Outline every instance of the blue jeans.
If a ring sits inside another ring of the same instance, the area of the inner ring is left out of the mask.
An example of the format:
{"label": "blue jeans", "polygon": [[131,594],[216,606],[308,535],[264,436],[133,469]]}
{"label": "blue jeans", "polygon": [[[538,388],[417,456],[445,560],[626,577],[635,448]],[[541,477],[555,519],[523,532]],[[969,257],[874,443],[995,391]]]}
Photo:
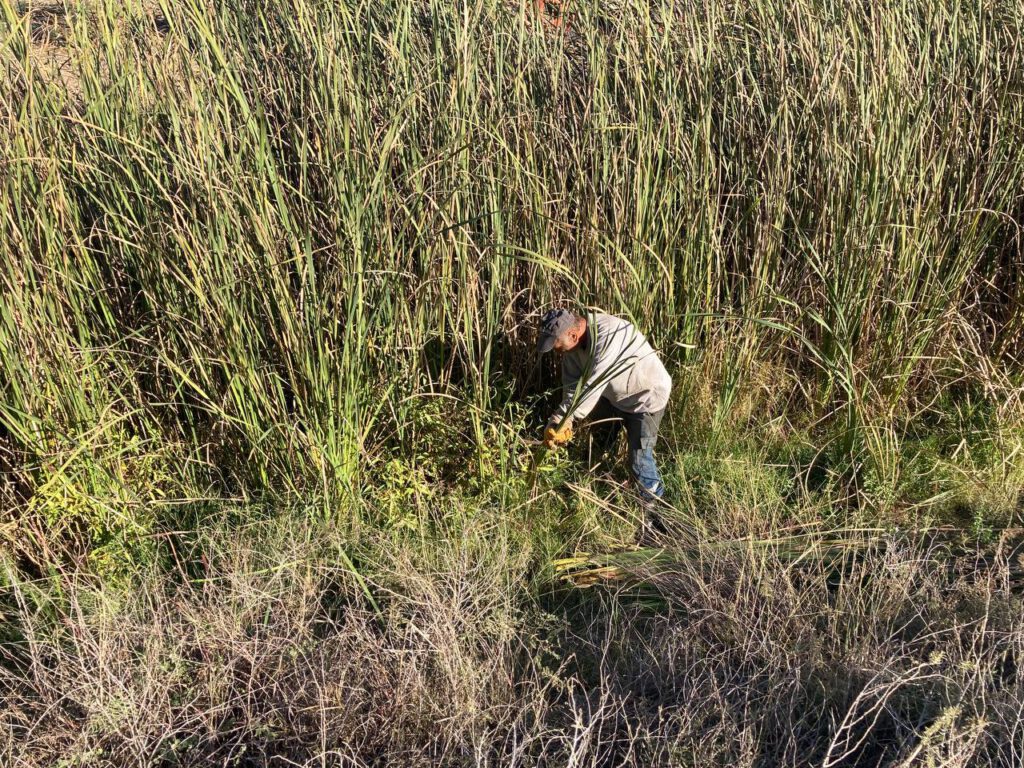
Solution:
{"label": "blue jeans", "polygon": [[595,426],[595,441],[602,450],[609,451],[613,449],[621,428],[625,425],[629,448],[630,470],[640,489],[640,493],[643,498],[661,497],[664,492],[664,487],[654,459],[653,451],[664,410],[653,413],[627,413],[615,407],[606,399],[602,397],[588,418],[589,421],[605,421]]}

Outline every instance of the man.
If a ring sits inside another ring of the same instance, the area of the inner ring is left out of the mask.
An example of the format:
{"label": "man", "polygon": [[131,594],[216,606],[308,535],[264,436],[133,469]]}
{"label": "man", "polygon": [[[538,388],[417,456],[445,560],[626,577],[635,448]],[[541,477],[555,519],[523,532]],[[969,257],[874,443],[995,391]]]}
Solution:
{"label": "man", "polygon": [[543,316],[538,339],[538,350],[541,354],[554,350],[562,355],[563,399],[550,418],[545,431],[544,444],[550,448],[565,444],[571,439],[573,422],[591,414],[595,420],[613,419],[613,428],[610,436],[613,440],[624,423],[627,433],[632,474],[640,487],[641,497],[650,502],[662,496],[664,489],[653,455],[658,430],[671,390],[671,377],[643,335],[628,321],[602,313],[590,313],[583,317],[566,309],[552,309]]}

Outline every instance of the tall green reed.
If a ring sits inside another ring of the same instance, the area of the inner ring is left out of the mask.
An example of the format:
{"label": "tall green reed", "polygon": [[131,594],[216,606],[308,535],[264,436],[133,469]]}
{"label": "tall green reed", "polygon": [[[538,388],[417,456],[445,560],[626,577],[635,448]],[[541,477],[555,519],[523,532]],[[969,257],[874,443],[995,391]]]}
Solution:
{"label": "tall green reed", "polygon": [[722,355],[721,413],[725,414],[749,372],[768,359],[798,370],[814,416],[844,425],[848,453],[864,450],[866,424],[892,416],[935,376],[960,376],[972,361],[957,358],[958,333],[974,327],[989,350],[1012,351],[1020,328],[1019,193],[1024,186],[1019,3],[974,5],[928,0],[864,9],[766,1],[739,5],[625,1],[615,12],[598,3],[575,3],[568,29],[550,30],[516,4],[489,2],[161,2],[158,12],[146,3],[69,4],[62,68],[33,41],[31,7],[0,0],[3,8],[0,173],[4,300],[0,306],[1,425],[27,486],[39,489],[60,473],[103,528],[113,526],[110,500],[224,496],[318,499],[326,516],[345,511],[390,454],[414,463],[411,423],[427,396],[455,397],[451,416],[468,446],[485,446],[504,402],[534,392],[540,382],[530,343],[537,310],[560,301],[631,315],[673,364],[683,344]]}

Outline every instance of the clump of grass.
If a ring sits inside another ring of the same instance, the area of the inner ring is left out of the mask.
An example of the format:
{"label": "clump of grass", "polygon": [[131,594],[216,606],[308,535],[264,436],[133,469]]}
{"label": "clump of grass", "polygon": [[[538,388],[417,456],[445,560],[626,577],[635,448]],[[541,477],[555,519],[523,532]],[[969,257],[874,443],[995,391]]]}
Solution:
{"label": "clump of grass", "polygon": [[[30,495],[62,470],[92,499],[150,498],[150,480],[124,476],[117,463],[128,443],[179,451],[160,491],[165,498],[246,497],[320,501],[325,509],[354,509],[373,456],[406,445],[422,394],[457,396],[469,445],[487,448],[486,413],[542,385],[528,345],[534,308],[565,298],[633,316],[674,364],[714,354],[715,423],[725,429],[763,369],[792,371],[794,408],[835,426],[850,472],[879,451],[876,431],[959,376],[987,377],[1013,359],[1020,322],[1018,213],[1024,166],[1019,160],[1019,7],[1010,1],[965,10],[938,0],[882,9],[877,20],[852,7],[832,12],[787,4],[739,8],[627,2],[615,15],[577,3],[566,26],[554,31],[495,2],[271,3],[254,12],[245,3],[221,4],[214,13],[192,2],[160,6],[99,2],[66,6],[61,71],[34,55],[35,9],[4,1],[2,62],[4,262],[0,349],[4,386],[2,421],[20,486]],[[71,447],[87,440],[104,447],[87,471]],[[118,524],[105,514],[98,526],[115,536]],[[968,337],[979,355],[958,355]]]}
{"label": "clump of grass", "polygon": [[[53,573],[47,586],[15,577],[8,585],[6,609],[17,616],[22,635],[4,643],[0,752],[10,766],[45,766],[61,760],[98,765],[184,765],[214,761],[379,764],[588,762],[630,765],[765,765],[782,762],[845,765],[1016,765],[1022,678],[1015,659],[1022,636],[1017,553],[1010,543],[956,562],[942,541],[838,532],[732,543],[697,538],[687,549],[667,546],[655,559],[638,552],[616,561],[631,583],[602,580],[593,589],[543,589],[529,578],[531,550],[499,511],[465,520],[429,541],[378,541],[357,553],[382,609],[375,612],[334,552],[350,544],[324,527],[280,520],[194,539],[195,551],[178,542],[183,571],[139,573],[133,588],[110,586],[72,570]],[[209,575],[182,580],[191,565],[204,563]]]}

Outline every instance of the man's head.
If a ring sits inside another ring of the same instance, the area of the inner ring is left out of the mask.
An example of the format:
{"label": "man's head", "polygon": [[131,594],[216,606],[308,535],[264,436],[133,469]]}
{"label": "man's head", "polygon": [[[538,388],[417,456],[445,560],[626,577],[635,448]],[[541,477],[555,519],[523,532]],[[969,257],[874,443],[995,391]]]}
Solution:
{"label": "man's head", "polygon": [[587,326],[585,319],[566,309],[557,308],[548,311],[542,318],[538,337],[538,351],[542,354],[552,350],[562,353],[572,350],[578,345],[585,334]]}

